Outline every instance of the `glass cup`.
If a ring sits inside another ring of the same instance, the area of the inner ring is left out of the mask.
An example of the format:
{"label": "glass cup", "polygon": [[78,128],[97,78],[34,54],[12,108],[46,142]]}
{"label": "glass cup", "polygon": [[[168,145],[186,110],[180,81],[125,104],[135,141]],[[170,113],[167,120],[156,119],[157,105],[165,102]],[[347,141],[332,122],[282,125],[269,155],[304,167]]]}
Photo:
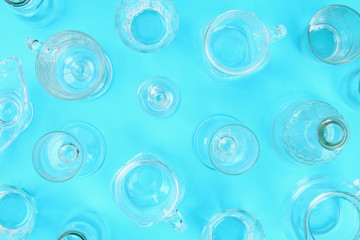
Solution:
{"label": "glass cup", "polygon": [[26,45],[32,50],[37,53],[36,66],[36,72],[39,80],[42,85],[51,95],[64,100],[79,100],[87,97],[94,98],[101,96],[108,88],[111,82],[112,76],[112,67],[110,61],[103,51],[99,44],[91,37],[84,33],[76,31],[63,31],[52,36],[43,43],[31,38],[27,40]]}
{"label": "glass cup", "polygon": [[290,213],[287,222],[291,223],[292,234],[299,240],[332,239],[359,239],[360,233],[360,181],[354,181],[353,185],[326,177],[314,177],[304,179],[298,183],[292,196]]}
{"label": "glass cup", "polygon": [[203,28],[201,33],[202,39],[202,45],[203,54],[212,74],[219,80],[231,80],[236,79],[242,76],[262,69],[267,63],[269,59],[269,44],[282,38],[287,34],[287,30],[282,24],[274,27],[268,28],[261,22],[255,14],[241,10],[231,10],[219,16]]}
{"label": "glass cup", "polygon": [[174,83],[168,79],[164,77],[152,77],[141,84],[138,90],[138,94],[139,102],[142,108],[151,115],[164,117],[169,116],[174,113],[177,109],[179,104],[180,99],[180,95],[178,90]]}
{"label": "glass cup", "polygon": [[250,214],[244,211],[240,210],[233,209],[221,212],[217,214],[212,217],[204,228],[202,234],[202,240],[224,240],[222,239],[231,240],[265,240],[264,232],[260,222],[254,217]]}
{"label": "glass cup", "polygon": [[159,161],[155,155],[147,153],[143,153],[136,156],[117,172],[113,178],[112,183],[112,193],[116,203],[124,214],[129,218],[138,224],[145,227],[149,227],[160,221],[168,221],[176,231],[183,232],[187,226],[177,208],[183,197],[184,193],[178,179],[170,169],[166,165]]}
{"label": "glass cup", "polygon": [[101,220],[97,214],[90,212],[84,212],[86,213],[81,213],[74,217],[69,220],[65,225],[56,240],[98,240],[105,239],[104,234],[103,224],[102,224]]}
{"label": "glass cup", "polygon": [[295,160],[299,163],[309,165],[318,165],[326,163],[334,159],[346,145],[350,136],[350,130],[342,115],[332,106],[324,102],[313,100],[306,100],[298,99],[285,104],[281,107],[274,119],[273,126],[273,139],[277,148],[284,156],[288,156]]}
{"label": "glass cup", "polygon": [[341,88],[341,92],[346,104],[356,110],[360,110],[360,70],[358,70],[348,76],[346,76],[342,82]]}
{"label": "glass cup", "polygon": [[82,176],[86,176],[90,175],[99,169],[105,159],[106,151],[106,145],[103,137],[99,131],[93,126],[87,123],[81,122],[74,122],[64,126],[58,131],[49,133],[40,138],[37,142],[33,150],[33,162],[35,170],[44,178],[47,180],[55,182],[61,182],[66,181],[77,175]]}
{"label": "glass cup", "polygon": [[137,51],[146,53],[158,51],[170,44],[174,38],[177,30],[178,29],[179,19],[174,3],[170,0],[154,0],[150,1],[146,0],[122,0],[118,8],[115,19],[116,27],[118,33],[123,42],[129,47]]}
{"label": "glass cup", "polygon": [[194,137],[194,149],[197,156],[202,162],[203,164],[211,169],[216,169],[226,174],[234,175],[241,174],[251,169],[256,162],[258,158],[260,150],[259,144],[256,136],[251,130],[244,126],[236,119],[226,116],[215,116],[204,121],[197,130]]}
{"label": "glass cup", "polygon": [[15,57],[12,57],[0,62],[0,79],[1,83],[0,86],[0,153],[4,151],[15,139],[20,133],[27,129],[32,120],[33,112],[32,104],[29,100],[25,79],[23,73],[22,64],[20,60]]}
{"label": "glass cup", "polygon": [[27,238],[31,232],[34,226],[37,212],[34,201],[34,198],[30,196],[19,188],[9,185],[0,185],[0,239],[22,240]]}
{"label": "glass cup", "polygon": [[311,20],[308,29],[308,40],[311,49],[317,58],[327,63],[337,65],[349,63],[360,56],[360,15],[354,9],[341,5],[331,5],[322,9],[318,12],[315,15]]}

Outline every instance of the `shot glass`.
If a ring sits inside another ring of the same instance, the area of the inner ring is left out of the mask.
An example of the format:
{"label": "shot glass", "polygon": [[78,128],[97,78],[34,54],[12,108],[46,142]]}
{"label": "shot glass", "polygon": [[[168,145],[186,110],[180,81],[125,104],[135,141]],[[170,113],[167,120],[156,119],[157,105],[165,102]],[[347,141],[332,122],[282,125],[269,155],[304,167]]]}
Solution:
{"label": "shot glass", "polygon": [[116,27],[118,33],[122,41],[129,47],[139,52],[148,53],[158,51],[170,44],[174,38],[177,30],[178,29],[179,19],[174,3],[170,0],[154,0],[150,1],[146,0],[122,0],[118,8],[115,19]]}
{"label": "shot glass", "polygon": [[165,117],[172,115],[177,109],[180,101],[180,95],[178,89],[173,82],[168,79],[164,77],[152,77],[141,84],[138,90],[138,96],[139,102],[142,108],[151,115]]}
{"label": "shot glass", "polygon": [[332,106],[322,101],[297,99],[283,105],[275,116],[273,123],[273,140],[278,150],[287,158],[289,157],[299,163],[307,165],[319,165],[329,162],[337,157],[337,156],[346,145],[350,137],[350,130],[342,115]]}
{"label": "shot glass", "polygon": [[79,100],[87,97],[94,98],[101,96],[108,88],[111,82],[112,76],[112,67],[110,61],[103,51],[100,45],[91,37],[84,33],[76,31],[63,31],[52,36],[43,43],[31,38],[26,41],[26,45],[32,50],[37,53],[36,64],[36,71],[38,79],[47,92],[56,97],[65,100]]}
{"label": "shot glass", "polygon": [[232,80],[237,79],[246,74],[252,73],[261,69],[266,65],[269,59],[269,47],[270,43],[274,42],[284,37],[287,33],[285,26],[281,25],[267,28],[254,13],[241,10],[231,10],[219,16],[203,28],[201,32],[202,48],[205,61],[209,67],[211,72],[216,79],[221,80]]}
{"label": "shot glass", "polygon": [[241,239],[246,240],[265,240],[264,232],[260,222],[257,219],[247,212],[240,210],[233,209],[221,212],[213,216],[206,225],[203,230],[201,240],[220,240],[224,239],[229,240],[237,240]]}
{"label": "shot glass", "polygon": [[81,176],[89,176],[99,169],[105,159],[106,151],[106,145],[103,137],[99,131],[93,126],[87,123],[81,122],[74,122],[64,126],[58,131],[52,132],[45,135],[38,140],[33,150],[33,164],[35,169],[44,179],[55,182],[63,182],[72,178],[76,175]]}
{"label": "shot glass", "polygon": [[307,33],[310,47],[315,56],[322,61],[327,63],[337,65],[349,63],[359,57],[360,53],[360,15],[352,8],[342,5],[331,5],[322,9],[318,12],[315,15],[310,21]]}
{"label": "shot glass", "polygon": [[198,158],[203,164],[211,169],[216,169],[226,174],[232,175],[236,175],[244,173],[252,168],[256,162],[258,158],[260,150],[259,144],[256,136],[252,131],[240,123],[237,119],[227,116],[215,116],[204,121],[197,130],[194,137],[194,149]]}
{"label": "shot glass", "polygon": [[356,110],[360,110],[360,70],[357,70],[344,78],[341,85],[341,94],[346,104]]}
{"label": "shot glass", "polygon": [[302,240],[329,239],[359,239],[360,235],[360,200],[359,202],[360,193],[359,180],[354,181],[353,185],[327,177],[313,177],[304,179],[298,183],[292,196],[290,213],[286,222],[291,223],[292,235],[296,239]]}
{"label": "shot glass", "polygon": [[17,57],[12,57],[0,62],[0,79],[1,83],[0,88],[0,153],[4,151],[17,137],[22,132],[27,129],[27,128],[31,122],[33,114],[33,109],[27,92],[27,88],[23,72],[21,61]]}
{"label": "shot glass", "polygon": [[0,185],[0,239],[22,240],[27,238],[32,231],[34,225],[37,212],[34,201],[34,198],[29,195],[22,190],[16,187],[9,185]]}
{"label": "shot glass", "polygon": [[143,153],[136,156],[117,172],[113,178],[112,183],[112,193],[116,203],[122,212],[130,219],[141,226],[148,227],[152,226],[160,221],[167,221],[177,232],[184,232],[187,226],[177,208],[183,197],[184,193],[178,179],[173,172],[154,155],[149,153]]}

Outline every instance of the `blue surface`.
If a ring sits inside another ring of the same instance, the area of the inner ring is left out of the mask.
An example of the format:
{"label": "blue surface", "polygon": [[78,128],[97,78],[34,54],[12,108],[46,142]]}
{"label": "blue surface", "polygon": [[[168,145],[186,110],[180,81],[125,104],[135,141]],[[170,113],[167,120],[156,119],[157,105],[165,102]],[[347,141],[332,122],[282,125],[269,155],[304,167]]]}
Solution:
{"label": "blue surface", "polygon": [[[335,175],[352,182],[359,175],[360,137],[359,113],[349,108],[340,96],[339,87],[342,79],[349,73],[358,70],[360,59],[344,66],[333,66],[316,62],[299,49],[299,42],[311,17],[322,7],[338,2],[327,0],[310,1],[266,0],[221,0],[175,1],[180,18],[179,30],[173,42],[160,52],[149,54],[138,53],[126,47],[119,38],[115,30],[114,17],[119,0],[102,1],[64,0],[63,4],[66,8],[54,23],[46,27],[38,28],[19,20],[5,6],[4,0],[0,4],[1,33],[0,44],[0,60],[13,56],[19,57],[23,63],[30,96],[35,109],[33,121],[28,130],[18,137],[10,147],[0,155],[0,182],[14,185],[26,190],[34,196],[38,210],[37,221],[29,240],[53,239],[65,222],[79,210],[94,210],[105,219],[109,239],[184,240],[200,239],[202,228],[212,215],[225,209],[236,208],[248,211],[261,221],[268,240],[290,239],[286,236],[285,215],[288,196],[296,182],[309,175]],[[78,30],[88,33],[99,42],[113,63],[114,75],[111,87],[105,95],[93,101],[65,102],[50,95],[40,86],[35,73],[35,54],[24,46],[25,39],[30,36],[43,41],[53,34],[63,30]],[[350,142],[338,158],[329,164],[312,168],[297,166],[286,161],[274,150],[269,133],[271,126],[268,118],[272,104],[282,97],[296,95],[326,101],[334,106],[342,113],[349,124],[352,132]],[[288,29],[288,37],[272,45],[269,65],[260,72],[245,78],[240,82],[230,85],[219,84],[210,78],[202,61],[199,48],[199,32],[202,26],[220,14],[230,9],[242,9],[255,12],[266,25],[284,24]],[[126,218],[117,208],[110,194],[110,182],[113,175],[125,163],[137,154],[148,151],[161,154],[165,161],[182,179],[186,191],[184,200],[179,207],[189,226],[185,233],[176,233],[165,221],[150,228],[142,228]],[[32,165],[31,155],[34,144],[42,135],[59,128],[68,121],[88,121],[97,127],[104,135],[108,148],[107,157],[101,169],[92,176],[85,178],[76,178],[64,183],[52,183],[41,178],[35,171]],[[192,144],[194,132],[201,122],[216,114],[231,115],[253,130],[259,139],[261,149],[260,158],[252,170],[240,176],[229,176],[208,169],[195,157]],[[143,111],[137,100],[137,88],[144,80],[155,75],[163,75],[175,82],[181,93],[181,103],[177,112],[169,118],[154,118]],[[360,11],[360,2],[345,0],[341,2]]]}

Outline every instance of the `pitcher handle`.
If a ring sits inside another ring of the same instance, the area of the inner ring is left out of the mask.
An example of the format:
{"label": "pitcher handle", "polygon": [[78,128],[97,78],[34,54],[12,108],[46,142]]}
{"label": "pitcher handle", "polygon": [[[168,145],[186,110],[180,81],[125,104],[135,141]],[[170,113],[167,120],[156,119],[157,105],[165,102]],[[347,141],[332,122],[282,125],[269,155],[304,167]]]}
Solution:
{"label": "pitcher handle", "polygon": [[285,26],[283,25],[278,25],[268,28],[267,29],[267,30],[270,40],[271,43],[275,42],[283,38],[287,35],[287,30]]}

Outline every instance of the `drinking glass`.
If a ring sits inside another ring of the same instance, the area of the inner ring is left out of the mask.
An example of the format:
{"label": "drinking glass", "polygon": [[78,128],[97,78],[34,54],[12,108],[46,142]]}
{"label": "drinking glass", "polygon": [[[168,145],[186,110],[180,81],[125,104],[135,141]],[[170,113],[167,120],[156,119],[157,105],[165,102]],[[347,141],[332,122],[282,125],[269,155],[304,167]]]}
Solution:
{"label": "drinking glass", "polygon": [[106,149],[106,145],[103,137],[99,131],[93,126],[87,123],[81,122],[74,122],[66,125],[58,131],[48,133],[38,140],[33,150],[33,163],[36,171],[44,178],[50,181],[57,182],[67,181],[76,175],[82,176],[86,176],[90,175],[99,169],[105,159]]}
{"label": "drinking glass", "polygon": [[285,26],[281,25],[267,28],[254,13],[241,10],[231,10],[219,16],[203,28],[201,33],[202,39],[202,47],[204,58],[212,73],[218,80],[231,80],[236,79],[242,76],[259,70],[265,66],[269,59],[269,47],[270,43],[274,42],[284,37],[287,33]]}
{"label": "drinking glass", "polygon": [[282,106],[274,119],[273,134],[275,144],[281,153],[294,159],[299,163],[309,165],[318,165],[326,163],[334,159],[346,145],[350,136],[350,130],[342,115],[332,106],[322,101],[297,99],[290,102]]}
{"label": "drinking glass", "polygon": [[177,109],[179,104],[180,99],[180,95],[178,89],[173,82],[168,79],[164,77],[152,77],[147,80],[141,84],[138,90],[138,96],[140,104],[145,111],[152,115],[156,116],[160,116],[164,117],[169,116],[174,113]]}
{"label": "drinking glass", "polygon": [[194,139],[194,149],[197,156],[203,164],[211,169],[216,169],[226,174],[236,175],[241,174],[251,169],[256,162],[258,158],[260,150],[257,138],[252,131],[240,123],[237,119],[227,116],[216,116],[208,119],[200,125],[195,134]]}
{"label": "drinking glass", "polygon": [[174,3],[170,0],[122,0],[118,8],[115,18],[116,28],[119,35],[123,42],[129,47],[139,52],[148,53],[158,51],[170,44],[174,38],[177,30],[178,29],[179,19]]}
{"label": "drinking glass", "polygon": [[33,113],[33,109],[28,94],[21,61],[17,57],[12,57],[0,62],[0,82],[1,80],[0,88],[0,153],[4,151],[15,139],[16,137],[28,127],[32,119]]}
{"label": "drinking glass", "polygon": [[105,239],[104,235],[103,226],[101,220],[97,214],[90,212],[85,212],[79,214],[68,221],[63,228],[56,240],[100,240]]}
{"label": "drinking glass", "polygon": [[341,92],[343,97],[345,101],[348,105],[356,110],[360,110],[360,70],[358,70],[348,76],[346,76],[342,82],[341,88]]}
{"label": "drinking glass", "polygon": [[348,239],[355,240],[360,238],[360,202],[359,200],[360,194],[359,180],[354,181],[353,185],[327,177],[313,177],[304,179],[298,183],[291,199],[291,207],[288,221],[292,226],[292,233],[298,240],[333,239]]}
{"label": "drinking glass", "polygon": [[86,34],[78,31],[63,31],[52,36],[43,43],[31,38],[27,40],[26,45],[32,50],[37,53],[36,66],[37,77],[42,85],[49,93],[58,98],[65,100],[75,100],[82,99],[87,97],[94,98],[98,97],[104,93],[109,87],[112,77],[112,67],[110,61],[103,51],[101,47],[93,38]]}
{"label": "drinking glass", "polygon": [[177,208],[183,197],[183,191],[178,179],[172,171],[154,155],[149,153],[143,153],[136,156],[117,172],[113,178],[112,183],[112,193],[116,203],[124,214],[129,218],[138,224],[145,227],[149,227],[160,221],[168,221],[176,231],[183,232],[187,226]]}
{"label": "drinking glass", "polygon": [[308,29],[308,40],[311,49],[317,58],[327,63],[337,65],[349,63],[359,57],[360,53],[360,15],[352,8],[342,5],[331,5],[322,9],[318,12],[315,15],[311,20]]}
{"label": "drinking glass", "polygon": [[16,187],[9,185],[0,185],[0,239],[22,240],[27,238],[31,232],[34,226],[37,211],[35,207],[34,198],[30,196],[22,190]]}
{"label": "drinking glass", "polygon": [[232,209],[221,212],[217,214],[212,217],[204,228],[202,234],[202,240],[240,240],[238,239],[247,240],[265,240],[264,232],[260,222],[257,219],[247,212],[240,210]]}

